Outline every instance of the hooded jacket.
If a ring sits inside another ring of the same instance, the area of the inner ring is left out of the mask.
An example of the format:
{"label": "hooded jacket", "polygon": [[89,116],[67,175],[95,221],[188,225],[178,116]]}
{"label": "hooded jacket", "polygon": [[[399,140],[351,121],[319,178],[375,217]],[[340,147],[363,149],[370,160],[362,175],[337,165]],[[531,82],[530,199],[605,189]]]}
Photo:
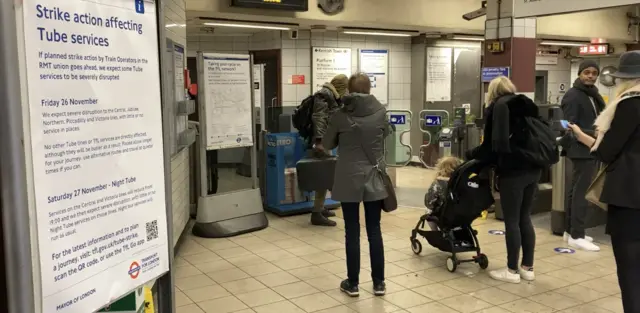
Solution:
{"label": "hooded jacket", "polygon": [[[363,149],[369,150],[379,163],[380,167],[384,169],[384,139],[390,132],[389,124],[387,120],[385,107],[372,95],[354,93],[343,97],[344,107],[335,114],[331,119],[323,140],[323,144],[327,150],[338,148],[338,158],[335,171],[334,185],[332,191],[332,199],[341,202],[357,202],[382,200],[387,197],[387,193],[382,183],[370,184],[370,179],[376,169]],[[354,124],[357,124],[360,130],[356,130]]]}
{"label": "hooded jacket", "polygon": [[526,171],[538,169],[538,167],[525,159],[518,153],[519,143],[525,140],[523,132],[520,131],[524,124],[523,119],[526,117],[539,117],[539,111],[537,105],[529,98],[523,95],[505,95],[497,99],[485,109],[485,113],[486,121],[484,129],[484,140],[481,145],[472,150],[467,153],[467,159],[475,159],[486,162],[497,166],[497,173],[503,176],[516,175]]}
{"label": "hooded jacket", "polygon": [[322,139],[324,136],[328,126],[329,118],[340,109],[340,104],[339,100],[341,97],[335,87],[329,83],[326,83],[314,96],[314,103],[312,117],[314,136],[312,143],[316,140]]}

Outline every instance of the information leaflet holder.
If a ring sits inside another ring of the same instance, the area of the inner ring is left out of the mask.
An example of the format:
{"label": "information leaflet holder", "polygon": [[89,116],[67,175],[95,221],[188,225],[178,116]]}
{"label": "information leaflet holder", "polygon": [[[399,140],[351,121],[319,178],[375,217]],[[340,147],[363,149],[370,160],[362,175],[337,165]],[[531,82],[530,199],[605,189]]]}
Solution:
{"label": "information leaflet holder", "polygon": [[[426,149],[432,144],[434,133],[440,140],[440,136],[443,132],[445,141],[440,143],[442,148],[448,148],[450,156],[452,132],[450,128],[449,112],[445,110],[422,110],[419,114],[420,128],[421,132],[425,135],[426,139],[420,147],[419,158],[421,163],[427,168],[433,168],[424,159]],[[442,145],[446,145],[447,141],[448,138],[448,147]]]}
{"label": "information leaflet holder", "polygon": [[[197,64],[201,93],[198,99],[201,114],[199,114],[200,122],[200,182],[201,190],[198,202],[197,218],[193,230],[194,235],[207,238],[227,237],[262,229],[268,227],[268,221],[264,212],[257,174],[257,153],[255,135],[255,107],[253,83],[253,61],[251,55],[206,53],[197,52]],[[207,179],[206,151],[234,148],[249,147],[251,152],[251,188],[243,190],[211,195],[207,195]]]}
{"label": "information leaflet holder", "polygon": [[403,139],[406,138],[405,134],[409,134],[411,129],[412,112],[408,110],[388,110],[387,113],[388,119],[393,131],[385,140],[385,160],[388,167],[404,167],[410,163],[412,154],[412,148],[410,144],[405,143]]}
{"label": "information leaflet holder", "polygon": [[[8,311],[13,313],[54,312],[63,313],[94,312],[154,281],[159,313],[174,313],[173,275],[170,270],[173,260],[173,241],[171,195],[170,137],[162,128],[169,120],[163,109],[175,102],[168,101],[161,88],[167,83],[162,73],[166,72],[164,48],[164,14],[162,1],[111,0],[108,4],[81,0],[25,0],[18,2],[4,1],[0,3],[0,42],[3,47],[0,57],[0,98],[5,105],[1,109],[0,143],[3,149],[0,159],[4,245],[8,290]],[[131,20],[129,29],[113,29],[105,20]],[[73,23],[78,16],[92,16],[90,23]],[[47,12],[56,11],[57,20],[47,16]]]}

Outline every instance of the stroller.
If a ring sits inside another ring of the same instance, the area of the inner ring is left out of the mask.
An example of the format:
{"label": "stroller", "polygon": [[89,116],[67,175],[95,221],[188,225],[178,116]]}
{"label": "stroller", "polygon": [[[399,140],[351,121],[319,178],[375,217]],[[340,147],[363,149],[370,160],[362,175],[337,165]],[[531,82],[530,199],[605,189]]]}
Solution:
{"label": "stroller", "polygon": [[[472,222],[495,202],[492,194],[490,177],[491,169],[488,164],[476,160],[472,160],[464,163],[455,170],[448,183],[446,193],[446,198],[436,214],[426,214],[422,216],[413,230],[410,240],[412,249],[415,254],[420,254],[422,250],[422,244],[417,238],[418,234],[424,237],[431,246],[452,254],[447,260],[447,269],[451,272],[455,272],[460,263],[475,262],[483,269],[487,268],[489,264],[487,256],[481,253],[476,231],[471,226]],[[458,260],[457,253],[475,252],[475,256],[471,259]],[[425,222],[432,222],[436,224],[439,230],[424,230]]]}

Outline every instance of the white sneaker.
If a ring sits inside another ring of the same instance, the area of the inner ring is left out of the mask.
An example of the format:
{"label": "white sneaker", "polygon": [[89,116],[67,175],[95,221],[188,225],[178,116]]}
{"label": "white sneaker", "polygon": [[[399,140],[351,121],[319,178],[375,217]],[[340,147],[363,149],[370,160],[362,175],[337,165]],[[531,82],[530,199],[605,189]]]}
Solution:
{"label": "white sneaker", "polygon": [[489,273],[490,277],[496,280],[515,284],[520,283],[521,279],[521,278],[520,274],[511,272],[508,268],[503,268],[505,269],[490,271]]}
{"label": "white sneaker", "polygon": [[[568,242],[568,239],[572,237],[571,236],[569,233],[565,232],[563,236],[563,240],[566,242]],[[592,237],[588,236],[587,237],[586,234],[584,239],[585,239],[590,242],[592,242],[595,240]]]}
{"label": "white sneaker", "polygon": [[570,247],[586,251],[596,252],[600,251],[600,247],[599,247],[592,242],[591,242],[584,238],[578,239],[569,238],[568,243]]}
{"label": "white sneaker", "polygon": [[533,270],[534,269],[529,270],[523,269],[525,268],[520,268],[519,274],[521,278],[522,279],[526,281],[534,281],[535,279],[535,274]]}

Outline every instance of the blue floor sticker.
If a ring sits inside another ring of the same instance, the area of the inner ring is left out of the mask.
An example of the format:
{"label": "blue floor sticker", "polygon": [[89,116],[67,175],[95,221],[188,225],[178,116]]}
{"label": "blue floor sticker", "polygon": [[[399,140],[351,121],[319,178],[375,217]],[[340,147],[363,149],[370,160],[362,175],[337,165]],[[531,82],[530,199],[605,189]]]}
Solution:
{"label": "blue floor sticker", "polygon": [[501,230],[489,230],[488,233],[492,235],[505,235],[505,231]]}
{"label": "blue floor sticker", "polygon": [[570,248],[559,247],[554,249],[555,252],[563,254],[571,254],[575,253],[575,250]]}

